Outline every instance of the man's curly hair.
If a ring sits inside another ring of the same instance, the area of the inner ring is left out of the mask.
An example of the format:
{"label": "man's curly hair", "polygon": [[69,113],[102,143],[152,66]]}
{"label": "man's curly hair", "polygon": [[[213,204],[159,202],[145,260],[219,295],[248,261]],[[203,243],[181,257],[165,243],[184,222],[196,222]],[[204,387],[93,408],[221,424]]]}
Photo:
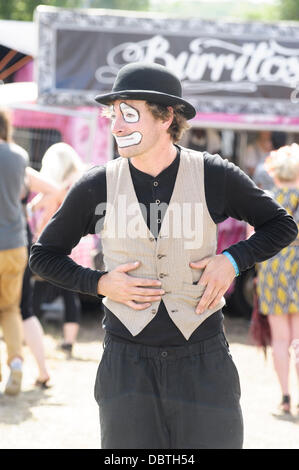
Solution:
{"label": "man's curly hair", "polygon": [[[183,109],[183,105],[178,105],[172,106],[173,110],[173,120],[167,132],[170,134],[173,142],[176,143],[181,139],[185,131],[191,127],[182,113]],[[145,102],[148,108],[152,114],[155,119],[165,120],[169,119],[171,113],[167,106],[155,103]]]}
{"label": "man's curly hair", "polygon": [[[178,105],[171,106],[173,109],[173,120],[170,126],[167,131],[170,135],[174,143],[177,143],[182,137],[185,131],[190,128],[190,126],[187,121],[183,114],[183,105],[178,104]],[[155,119],[166,120],[170,118],[171,112],[167,106],[155,103],[147,102],[146,100],[146,105],[149,110]],[[102,110],[102,116],[109,118],[111,118],[112,112],[110,108],[106,107]],[[112,105],[113,103],[109,104]]]}

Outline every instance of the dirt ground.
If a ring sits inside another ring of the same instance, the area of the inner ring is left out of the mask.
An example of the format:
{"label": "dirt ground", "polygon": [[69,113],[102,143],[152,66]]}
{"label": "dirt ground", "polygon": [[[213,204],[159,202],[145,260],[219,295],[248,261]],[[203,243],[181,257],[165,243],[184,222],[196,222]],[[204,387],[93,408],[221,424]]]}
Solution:
{"label": "dirt ground", "polygon": [[[101,326],[101,314],[94,312],[89,312],[84,315],[78,341],[74,350],[74,358],[68,359],[57,347],[61,339],[61,325],[57,323],[43,323],[45,331],[45,344],[48,365],[52,375],[53,387],[47,390],[36,389],[33,384],[37,373],[35,362],[28,348],[24,347],[25,361],[22,393],[16,397],[8,397],[2,393],[8,376],[8,369],[4,362],[6,358],[4,343],[0,340],[3,380],[0,384],[0,448],[5,449],[100,449],[100,434],[97,405],[93,397],[93,389],[95,377],[102,350],[103,332]],[[294,407],[292,417],[288,419],[276,418],[272,414],[280,400],[280,391],[273,368],[270,351],[266,362],[261,351],[251,345],[248,336],[248,321],[226,315],[225,320],[226,333],[229,341],[232,355],[239,371],[242,393],[241,403],[243,412],[245,437],[243,449],[299,449],[299,418],[295,417],[296,406],[299,401],[299,389],[297,383],[293,356],[290,380]]]}

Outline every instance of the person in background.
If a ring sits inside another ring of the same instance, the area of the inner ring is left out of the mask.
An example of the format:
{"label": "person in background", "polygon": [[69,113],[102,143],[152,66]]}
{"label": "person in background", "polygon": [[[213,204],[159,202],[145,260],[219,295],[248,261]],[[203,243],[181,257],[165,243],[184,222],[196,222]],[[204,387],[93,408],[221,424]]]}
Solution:
{"label": "person in background", "polygon": [[[29,208],[31,212],[40,213],[36,216],[37,221],[34,233],[34,238],[37,239],[44,227],[58,209],[70,188],[83,174],[85,167],[76,151],[68,144],[61,142],[53,145],[48,149],[42,159],[40,175],[59,187],[59,191],[55,195],[40,193],[29,203]],[[60,348],[66,352],[68,356],[72,355],[73,347],[78,335],[81,315],[81,305],[78,293],[44,282],[45,294],[48,298],[48,302],[62,295],[64,305],[65,315],[63,329],[63,342]],[[92,265],[90,248],[93,240],[89,237],[82,240],[81,244],[74,248],[71,257],[77,258],[84,255],[85,267]],[[86,258],[86,246],[88,252]]]}
{"label": "person in background", "polygon": [[269,173],[267,171],[265,167],[265,161],[263,160],[262,162],[258,163],[258,164],[255,170],[252,178],[256,185],[262,189],[266,191],[271,190],[275,184],[273,179]]}
{"label": "person in background", "polygon": [[9,395],[18,395],[21,389],[22,380],[23,352],[22,348],[23,336],[22,320],[19,307],[22,288],[23,275],[28,257],[27,250],[27,243],[26,226],[21,203],[21,194],[23,187],[26,167],[28,163],[28,154],[24,149],[12,142],[11,136],[12,132],[11,120],[7,111],[0,109],[0,321],[7,350],[7,360],[10,370],[10,374],[4,392]]}
{"label": "person in background", "polygon": [[198,151],[207,151],[212,154],[217,153],[221,150],[221,138],[218,132],[214,129],[203,129],[195,127],[189,131],[188,148]]}
{"label": "person in background", "polygon": [[[264,190],[271,190],[275,184],[273,179],[267,170],[265,166],[265,162],[267,154],[257,165],[252,176],[253,180],[257,186]],[[286,144],[286,133],[280,132],[272,132],[271,138],[273,146],[273,150],[276,150]]]}
{"label": "person in background", "polygon": [[[28,262],[23,277],[22,293],[20,306],[23,322],[23,330],[25,342],[30,349],[36,361],[38,368],[38,377],[34,385],[44,388],[49,388],[50,375],[47,367],[43,340],[44,332],[38,317],[35,314],[33,306],[33,297],[32,274]],[[24,186],[22,197],[22,201],[24,214],[27,224],[28,254],[30,250],[32,242],[32,235],[28,220],[29,219],[27,208],[30,193],[42,193],[47,198],[51,200],[59,198],[60,187],[44,178],[39,172],[30,167],[26,167]]]}
{"label": "person in background", "polygon": [[[299,236],[290,245],[273,257],[259,264],[257,268],[257,291],[260,313],[267,316],[270,325],[271,337],[271,343],[274,364],[281,390],[282,398],[278,411],[283,414],[289,414],[291,410],[291,403],[289,387],[290,347],[293,346],[295,355],[296,367],[299,382],[299,246]],[[299,145],[294,143],[271,152],[264,165],[274,181],[275,186],[272,190],[272,195],[275,200],[286,209],[289,214],[293,216],[294,220],[299,224]]]}
{"label": "person in background", "polygon": [[258,165],[263,162],[273,148],[272,135],[270,131],[260,131],[257,138],[255,142],[251,144],[247,147],[245,158],[245,172],[251,177],[253,177],[255,171]]}

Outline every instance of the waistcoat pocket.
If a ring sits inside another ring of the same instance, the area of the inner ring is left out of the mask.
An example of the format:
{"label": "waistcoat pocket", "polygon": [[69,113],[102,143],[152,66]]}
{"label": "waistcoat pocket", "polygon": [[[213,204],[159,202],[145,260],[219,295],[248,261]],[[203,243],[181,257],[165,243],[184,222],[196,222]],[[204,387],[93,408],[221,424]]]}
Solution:
{"label": "waistcoat pocket", "polygon": [[183,282],[183,290],[186,294],[190,294],[193,297],[199,299],[197,298],[201,298],[204,292],[205,288],[205,286],[203,286],[196,284],[191,284]]}

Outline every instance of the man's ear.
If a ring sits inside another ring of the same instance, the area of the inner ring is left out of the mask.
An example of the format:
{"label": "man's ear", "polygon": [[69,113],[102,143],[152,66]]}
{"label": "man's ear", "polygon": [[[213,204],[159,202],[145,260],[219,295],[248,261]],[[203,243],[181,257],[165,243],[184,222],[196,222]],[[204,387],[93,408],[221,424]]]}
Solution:
{"label": "man's ear", "polygon": [[174,110],[172,106],[168,106],[167,109],[170,113],[169,118],[165,119],[163,122],[163,123],[167,129],[171,126],[173,120],[174,114]]}

